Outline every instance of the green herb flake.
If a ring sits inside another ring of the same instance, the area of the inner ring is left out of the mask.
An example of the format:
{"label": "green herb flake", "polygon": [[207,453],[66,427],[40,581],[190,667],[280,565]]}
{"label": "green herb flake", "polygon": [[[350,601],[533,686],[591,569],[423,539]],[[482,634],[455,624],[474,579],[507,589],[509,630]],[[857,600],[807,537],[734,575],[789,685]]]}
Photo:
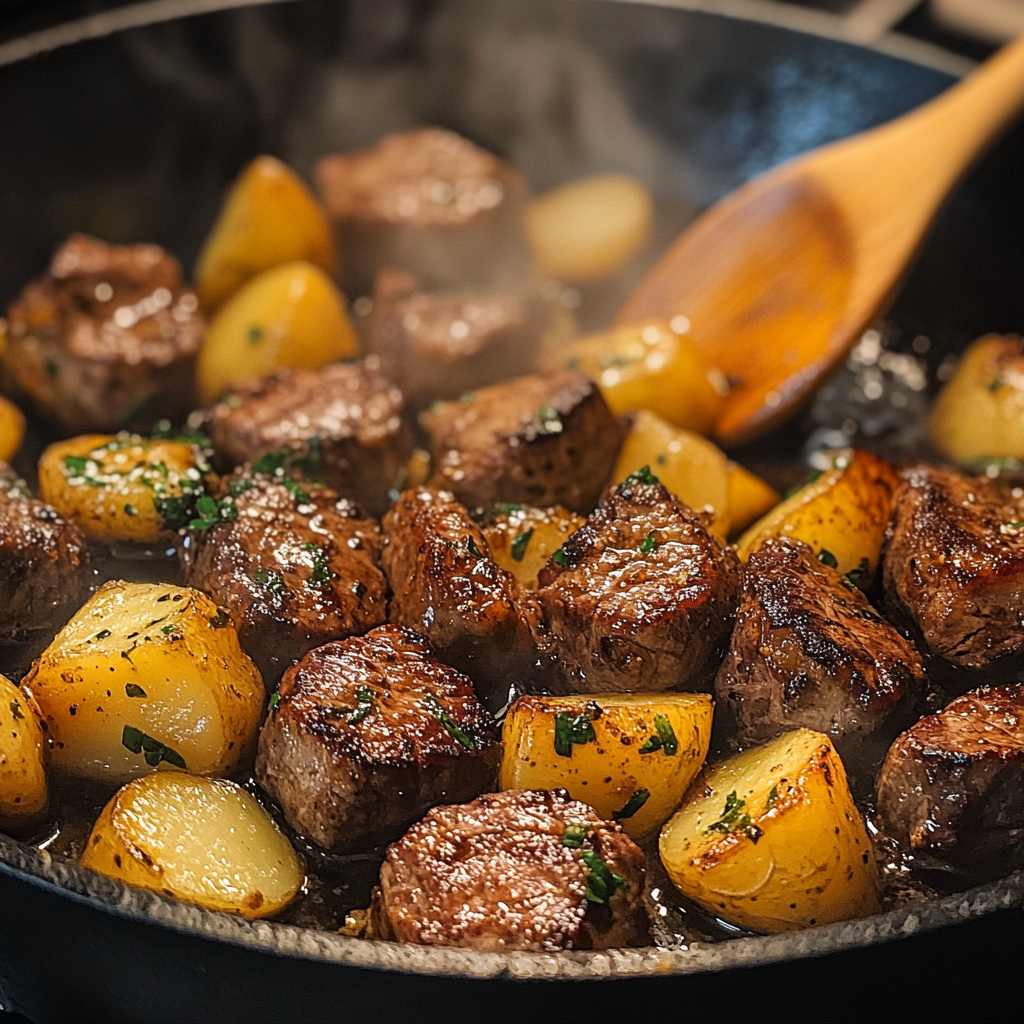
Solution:
{"label": "green herb flake", "polygon": [[778,785],[773,785],[766,800],[766,808],[770,809],[775,803],[778,798]]}
{"label": "green herb flake", "polygon": [[644,805],[650,797],[650,790],[643,788],[634,792],[629,798],[621,809],[613,812],[612,816],[613,820],[618,821],[627,819],[633,817]]}
{"label": "green herb flake", "polygon": [[994,393],[1003,387],[1007,381],[1003,374],[999,374],[992,379],[988,385],[987,389],[990,393]]}
{"label": "green herb flake", "polygon": [[434,697],[428,696],[423,703],[426,708],[444,727],[451,736],[466,749],[471,750],[475,749],[476,744],[469,732],[457,725]]}
{"label": "green herb flake", "polygon": [[576,824],[567,827],[563,835],[562,842],[563,846],[570,848],[580,848],[588,832],[588,826],[584,824]]}
{"label": "green herb flake", "polygon": [[15,700],[10,702],[9,707],[14,719],[19,720],[25,717],[20,707],[19,701]]}
{"label": "green herb flake", "polygon": [[633,485],[642,484],[652,485],[660,483],[659,478],[653,474],[649,465],[645,465],[640,469],[627,477],[621,486],[628,488]]}
{"label": "green herb flake", "polygon": [[744,811],[745,800],[739,799],[735,789],[727,796],[725,805],[722,812],[721,818],[706,829],[708,833],[717,832],[725,835],[737,832],[745,833],[755,844],[761,836],[761,830],[753,824],[749,815]]}
{"label": "green herb flake", "polygon": [[638,752],[642,755],[653,753],[663,748],[663,742],[657,735],[648,737],[646,741],[638,748]]}
{"label": "green herb flake", "polygon": [[670,721],[666,715],[662,714],[656,714],[654,718],[654,726],[661,743],[665,756],[675,756],[678,751],[678,741],[675,733]]}
{"label": "green herb flake", "polygon": [[557,565],[561,567],[565,567],[567,563],[566,556],[563,549],[559,547],[551,556],[551,560]]}
{"label": "green herb flake", "polygon": [[263,336],[264,330],[261,326],[254,324],[248,327],[246,334],[246,338],[250,345],[255,345],[259,343]]}
{"label": "green herb flake", "polygon": [[854,590],[859,586],[860,582],[868,572],[870,564],[867,558],[862,558],[858,567],[853,568],[843,575],[842,579],[845,584]]}
{"label": "green herb flake", "polygon": [[595,852],[590,850],[581,850],[581,858],[586,868],[587,882],[586,899],[591,902],[599,904],[606,904],[617,888],[626,888],[626,882],[622,877],[611,872],[604,860]]}
{"label": "green herb flake", "polygon": [[161,631],[164,635],[168,635],[175,631],[177,625],[170,623],[161,627]]}
{"label": "green herb flake", "polygon": [[256,571],[254,575],[255,582],[265,587],[273,593],[280,594],[287,592],[287,587],[284,581],[281,577],[264,567],[260,567]]}
{"label": "green herb flake", "polygon": [[228,481],[228,492],[235,499],[255,486],[255,482],[249,479],[233,479]]}
{"label": "green herb flake", "polygon": [[517,561],[522,561],[525,555],[527,547],[531,539],[534,532],[533,527],[529,530],[519,534],[514,538],[511,544],[511,554],[513,559]]}
{"label": "green herb flake", "polygon": [[269,700],[269,708],[272,714],[277,712],[281,702],[281,697],[279,692],[275,691],[271,696]]}
{"label": "green herb flake", "polygon": [[97,633],[93,639],[100,640],[107,638],[111,636],[111,631],[104,629]]}
{"label": "green herb flake", "polygon": [[145,698],[147,695],[145,690],[139,685],[132,683],[125,684],[126,695],[130,698]]}
{"label": "green herb flake", "polygon": [[282,482],[284,487],[288,490],[292,498],[300,505],[305,505],[310,503],[311,497],[309,493],[305,490],[294,480],[286,477]]}
{"label": "green herb flake", "polygon": [[658,544],[653,530],[651,530],[642,542],[639,549],[642,554],[647,555],[654,551]]}
{"label": "green herb flake", "polygon": [[466,550],[475,557],[482,558],[484,556],[477,545],[473,537],[467,535],[465,538],[464,543]]}
{"label": "green herb flake", "polygon": [[833,553],[827,549],[823,548],[819,553],[818,558],[820,562],[829,567],[834,569],[838,568],[838,561]]}
{"label": "green herb flake", "polygon": [[530,425],[534,434],[544,436],[561,433],[564,428],[558,410],[548,404],[538,409]]}
{"label": "green herb flake", "polygon": [[350,724],[357,724],[367,717],[373,709],[374,691],[365,686],[359,686],[356,691],[356,708],[333,708],[329,713],[331,717],[345,720]]}
{"label": "green herb flake", "polygon": [[226,627],[230,622],[230,617],[228,612],[222,608],[218,608],[216,614],[208,619],[210,626],[214,629],[221,629]]}
{"label": "green herb flake", "polygon": [[195,502],[195,510],[198,517],[191,520],[188,524],[188,528],[192,530],[205,530],[224,521],[232,521],[237,519],[238,511],[234,501],[229,499],[218,500],[208,495],[203,495]]}
{"label": "green herb flake", "polygon": [[463,404],[472,404],[476,397],[474,392],[464,392],[460,397],[460,402]]}
{"label": "green herb flake", "polygon": [[576,715],[566,712],[557,712],[555,716],[555,725],[554,748],[557,755],[571,758],[573,745],[582,745],[592,742],[596,742],[596,734],[592,725],[595,715],[591,712],[585,711]]}
{"label": "green herb flake", "polygon": [[517,503],[501,503],[489,510],[489,514],[510,516],[522,510],[522,505]]}
{"label": "green herb flake", "polygon": [[287,449],[279,449],[281,450],[268,452],[263,455],[252,465],[252,472],[263,474],[273,474],[282,469],[288,459],[289,453]]}
{"label": "green herb flake", "polygon": [[131,752],[136,754],[143,753],[147,764],[154,768],[164,761],[176,767],[187,770],[186,762],[182,756],[171,748],[136,728],[129,725],[124,725],[122,735],[122,745]]}

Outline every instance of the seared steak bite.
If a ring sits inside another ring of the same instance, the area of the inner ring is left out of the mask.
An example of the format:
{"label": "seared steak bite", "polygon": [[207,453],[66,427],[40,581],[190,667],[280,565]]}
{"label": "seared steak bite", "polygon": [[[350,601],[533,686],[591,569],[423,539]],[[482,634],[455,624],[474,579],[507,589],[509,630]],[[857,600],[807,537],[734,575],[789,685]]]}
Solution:
{"label": "seared steak bite", "polygon": [[261,731],[255,774],[261,786],[278,802],[291,826],[321,847],[341,852],[368,848],[393,839],[437,802],[467,800],[494,785],[498,756],[496,723],[475,697],[470,679],[435,658],[427,641],[414,631],[388,624],[361,636],[319,647],[284,675],[279,696]]}
{"label": "seared steak bite", "polygon": [[76,525],[62,518],[50,505],[32,498],[24,482],[18,479],[5,463],[0,462],[0,642],[9,641],[36,630],[49,630],[48,639],[52,637],[52,631],[66,622],[84,599],[89,587],[90,562],[89,551]]}
{"label": "seared steak bite", "polygon": [[515,577],[492,561],[483,533],[467,511],[449,492],[424,489],[405,490],[382,521],[384,538],[381,562],[393,590],[388,619],[423,632],[443,659],[470,675],[486,696],[504,703],[511,682],[532,675],[546,651],[547,638],[537,600],[517,583]]}
{"label": "seared steak bite", "polygon": [[109,431],[152,422],[162,416],[176,417],[187,408],[193,385],[193,363],[206,326],[195,293],[184,286],[178,262],[156,245],[111,246],[83,235],[74,235],[56,250],[48,272],[28,284],[9,310],[8,344],[4,356],[5,369],[18,388],[30,397],[41,415],[54,419],[72,432]]}
{"label": "seared steak bite", "polygon": [[602,821],[591,808],[559,791],[511,791],[484,795],[463,806],[438,806],[388,849],[370,914],[370,936],[408,943],[470,947],[485,951],[591,949],[644,945],[649,939],[643,900],[645,867],[643,853],[614,823]]}
{"label": "seared steak bite", "polygon": [[430,287],[475,287],[526,275],[529,262],[521,227],[528,190],[520,174],[504,161],[451,131],[430,127],[387,135],[371,148],[360,152],[325,156],[316,165],[315,176],[325,206],[338,227],[349,294],[366,294],[375,271],[385,266],[402,267],[424,278]]}
{"label": "seared steak bite", "polygon": [[794,728],[805,727],[830,735],[844,758],[900,710],[908,708],[926,683],[922,662],[914,647],[874,611],[861,591],[846,582],[835,569],[823,564],[808,545],[785,538],[769,540],[749,557],[729,650],[715,680],[715,698],[733,715],[740,743],[760,742]]}
{"label": "seared steak bite", "polygon": [[386,621],[387,582],[378,564],[380,533],[377,521],[363,517],[356,507],[330,490],[310,487],[305,491],[283,476],[239,472],[225,481],[238,513],[236,518],[190,534],[182,548],[187,583],[210,596],[231,618],[244,651],[255,661],[269,687],[292,662],[322,643],[359,633]]}
{"label": "seared steak bite", "polygon": [[372,514],[379,515],[387,506],[387,493],[409,457],[412,441],[402,418],[403,398],[401,392],[380,372],[380,358],[372,356],[357,363],[327,365],[314,370],[286,370],[250,384],[238,386],[209,413],[208,426],[219,465],[229,469],[247,462],[258,464],[261,458],[278,458],[294,474],[332,487],[340,496],[354,500]]}
{"label": "seared steak bite", "polygon": [[950,864],[974,878],[996,877],[1024,865],[1024,684],[980,688],[955,699],[940,713],[925,717],[897,739],[890,750],[877,782],[877,807],[884,829],[908,851]]}
{"label": "seared steak bite", "polygon": [[575,371],[523,377],[479,390],[460,401],[441,403],[420,417],[430,436],[435,469],[432,486],[449,488],[467,507],[491,506],[503,502],[516,502],[544,507],[559,504],[586,515],[591,511],[614,468],[624,433],[593,382]]}
{"label": "seared steak bite", "polygon": [[741,584],[741,565],[733,552],[708,531],[709,515],[694,512],[671,495],[660,483],[643,483],[637,474],[618,487],[608,489],[586,524],[571,536],[540,572],[538,596],[550,627],[554,650],[577,692],[664,690],[692,679],[728,636]]}
{"label": "seared steak bite", "polygon": [[991,480],[923,466],[907,471],[897,495],[883,562],[883,578],[886,595],[895,612],[907,618],[918,628],[929,650],[962,667],[983,668],[999,657],[1024,651],[1024,501]]}

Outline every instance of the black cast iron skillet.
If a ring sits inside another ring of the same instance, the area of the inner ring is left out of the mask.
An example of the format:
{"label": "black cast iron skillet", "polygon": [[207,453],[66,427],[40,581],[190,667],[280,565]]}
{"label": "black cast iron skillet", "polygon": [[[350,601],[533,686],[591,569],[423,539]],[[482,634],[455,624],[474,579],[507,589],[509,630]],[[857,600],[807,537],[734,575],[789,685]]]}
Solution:
{"label": "black cast iron skillet", "polygon": [[[271,151],[305,173],[321,153],[367,145],[386,132],[429,122],[448,126],[511,159],[539,190],[579,174],[613,170],[640,175],[664,199],[664,234],[746,178],[797,152],[887,120],[938,93],[953,80],[949,72],[832,40],[672,6],[599,0],[354,0],[297,0],[172,19],[13,61],[62,38],[1,46],[0,111],[0,299],[5,305],[69,232],[82,229],[111,241],[154,240],[191,264],[228,183],[253,155]],[[1024,873],[956,895],[856,922],[675,951],[500,955],[380,944],[266,922],[249,923],[135,891],[0,836],[0,1004],[40,1020],[385,1020],[414,1014],[421,1019],[482,1020],[592,1016],[625,998],[644,1020],[734,1019],[777,1004],[780,985],[798,1000],[809,992],[792,961],[831,954],[821,979],[846,955],[849,991],[835,990],[819,1016],[838,1020],[853,1005],[860,1020],[887,1019],[885,990],[863,1007],[864,991],[889,984],[878,974],[861,977],[866,955],[847,952],[968,921],[1024,903]],[[1024,131],[1017,127],[977,168],[949,204],[890,315],[905,339],[927,334],[935,362],[984,331],[1024,328]],[[796,451],[800,432],[791,426],[758,443],[752,453]],[[142,6],[137,23],[175,13],[175,0]],[[618,979],[615,986],[576,983]]]}

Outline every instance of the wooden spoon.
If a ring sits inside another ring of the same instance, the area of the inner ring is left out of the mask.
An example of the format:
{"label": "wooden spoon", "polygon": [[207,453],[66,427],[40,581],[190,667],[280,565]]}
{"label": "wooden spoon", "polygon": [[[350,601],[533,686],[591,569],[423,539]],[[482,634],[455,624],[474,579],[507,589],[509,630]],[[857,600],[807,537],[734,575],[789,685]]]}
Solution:
{"label": "wooden spoon", "polygon": [[770,428],[796,408],[839,363],[869,323],[887,306],[940,206],[970,164],[1024,104],[1024,36],[998,53],[969,77],[918,109],[882,126],[810,152],[763,174],[714,205],[681,235],[625,303],[616,321],[625,324],[648,318],[687,317],[690,337],[734,384],[714,431],[723,444],[736,445]]}

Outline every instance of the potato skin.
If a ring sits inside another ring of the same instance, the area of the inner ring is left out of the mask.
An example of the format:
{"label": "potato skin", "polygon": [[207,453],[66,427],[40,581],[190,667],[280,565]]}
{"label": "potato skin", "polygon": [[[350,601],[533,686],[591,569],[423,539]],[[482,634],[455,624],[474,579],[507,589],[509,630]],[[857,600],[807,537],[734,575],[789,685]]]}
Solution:
{"label": "potato skin", "polygon": [[40,495],[64,517],[73,520],[88,537],[109,541],[156,542],[165,530],[174,530],[187,523],[194,499],[203,493],[202,477],[208,470],[196,446],[186,443],[122,433],[117,435],[84,435],[50,445],[43,453],[38,467]]}
{"label": "potato skin", "polygon": [[[624,831],[636,840],[652,835],[677,807],[704,761],[710,742],[713,704],[709,695],[678,693],[640,694],[601,694],[564,697],[523,696],[512,705],[503,726],[503,754],[499,779],[499,788],[524,790],[565,788],[573,798],[590,804],[603,819],[618,820]],[[583,714],[590,718],[595,738],[592,742],[571,745],[569,757],[556,752],[556,715],[575,717]],[[668,723],[678,746],[674,754],[666,754],[657,725]],[[628,817],[615,817],[635,794],[646,790],[649,795],[638,809]],[[642,754],[645,743],[652,749]]]}
{"label": "potato skin", "polygon": [[729,536],[738,535],[754,522],[762,517],[782,500],[780,495],[765,481],[739,464],[729,461],[727,469],[727,489],[729,512]]}
{"label": "potato skin", "polygon": [[878,910],[877,869],[865,827],[848,789],[844,768],[827,735],[801,728],[703,770],[691,786],[680,810],[663,828],[660,839],[661,861],[679,891],[713,914],[742,927],[764,932],[790,931],[870,915]]}
{"label": "potato skin", "polygon": [[568,537],[586,523],[586,518],[558,505],[547,508],[539,508],[527,505],[507,504],[486,511],[482,518],[481,528],[488,545],[490,556],[499,566],[514,575],[523,588],[535,591],[539,586],[538,575],[553,553],[559,549]]}
{"label": "potato skin", "polygon": [[867,588],[878,566],[883,540],[899,478],[892,466],[870,453],[855,449],[843,449],[831,453],[832,466],[778,505],[746,531],[735,546],[742,562],[769,537],[783,536],[804,542],[817,553],[831,552],[841,576],[854,571],[859,586]]}
{"label": "potato skin", "polygon": [[48,806],[48,786],[45,767],[46,754],[45,739],[33,705],[9,679],[0,674],[0,830],[16,830],[37,822]]}
{"label": "potato skin", "polygon": [[[117,785],[155,770],[184,766],[195,774],[224,776],[252,764],[265,694],[259,672],[241,649],[226,613],[198,591],[166,584],[141,584],[112,581],[99,588],[35,662],[22,686],[37,704],[50,739],[53,769],[68,774]],[[133,751],[126,744],[125,728],[140,731],[170,750],[159,760],[160,751]]]}
{"label": "potato skin", "polygon": [[234,783],[178,773],[162,773],[135,780],[122,787],[103,809],[92,830],[81,858],[82,866],[130,885],[205,907],[253,918],[271,916],[292,901],[305,879],[301,860],[267,813],[251,795]]}

